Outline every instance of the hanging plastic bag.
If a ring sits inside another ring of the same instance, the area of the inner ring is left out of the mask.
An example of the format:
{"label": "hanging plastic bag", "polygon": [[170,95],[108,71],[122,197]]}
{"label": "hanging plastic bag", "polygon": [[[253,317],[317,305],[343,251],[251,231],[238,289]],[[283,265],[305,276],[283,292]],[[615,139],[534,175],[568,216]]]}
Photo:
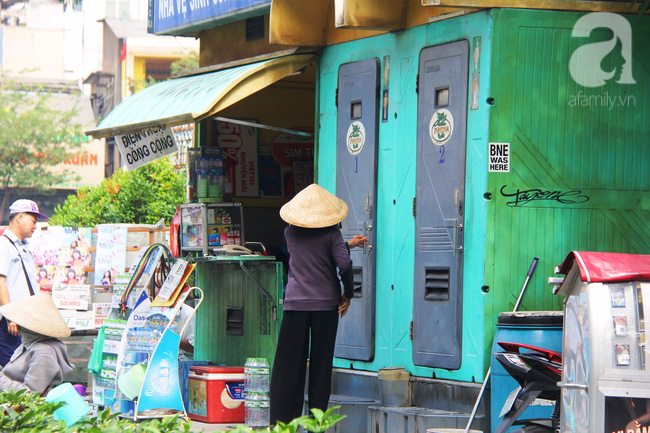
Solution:
{"label": "hanging plastic bag", "polygon": [[105,328],[106,327],[102,326],[99,331],[96,339],[94,340],[93,349],[88,362],[87,368],[90,373],[95,375],[99,375],[102,367],[102,360],[104,341],[105,332]]}

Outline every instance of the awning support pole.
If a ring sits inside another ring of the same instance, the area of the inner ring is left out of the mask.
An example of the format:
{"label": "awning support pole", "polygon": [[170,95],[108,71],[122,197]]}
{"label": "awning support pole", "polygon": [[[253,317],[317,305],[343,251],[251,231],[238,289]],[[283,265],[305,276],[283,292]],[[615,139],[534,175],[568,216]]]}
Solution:
{"label": "awning support pole", "polygon": [[314,134],[309,133],[305,132],[282,128],[251,122],[241,120],[215,116],[214,115],[213,119],[219,121],[238,124],[251,127],[270,130],[279,132],[283,132],[291,134],[305,137],[310,138],[314,138]]}

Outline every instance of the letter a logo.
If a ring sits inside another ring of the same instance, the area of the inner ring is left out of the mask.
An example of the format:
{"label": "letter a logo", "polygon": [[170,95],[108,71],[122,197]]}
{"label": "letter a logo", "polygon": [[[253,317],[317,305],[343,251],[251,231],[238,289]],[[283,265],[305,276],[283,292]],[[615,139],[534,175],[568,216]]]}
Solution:
{"label": "letter a logo", "polygon": [[596,42],[583,45],[574,51],[569,61],[569,70],[572,77],[577,83],[585,87],[598,87],[603,85],[616,74],[616,68],[608,73],[602,70],[601,63],[604,57],[614,49],[618,40],[622,41],[622,55],[624,62],[620,67],[622,68],[620,78],[616,83],[623,84],[636,84],[632,76],[632,31],[629,22],[622,16],[612,13],[602,13],[590,13],[580,18],[574,26],[571,37],[588,37],[593,29],[600,28],[609,28],[613,33],[613,37],[610,41]]}

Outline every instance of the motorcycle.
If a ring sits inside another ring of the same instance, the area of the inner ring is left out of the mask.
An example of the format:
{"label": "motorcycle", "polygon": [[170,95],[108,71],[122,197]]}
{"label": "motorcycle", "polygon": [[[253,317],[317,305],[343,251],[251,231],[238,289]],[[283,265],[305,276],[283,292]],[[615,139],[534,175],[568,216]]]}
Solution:
{"label": "motorcycle", "polygon": [[[528,433],[559,432],[561,397],[560,389],[557,384],[561,380],[562,362],[562,356],[555,352],[541,348],[519,343],[497,342],[505,351],[493,354],[497,360],[512,377],[521,385],[512,392],[505,402],[501,412],[503,418],[494,433],[505,433],[512,425],[523,426],[510,433]],[[553,412],[550,418],[518,420],[521,415],[537,398],[555,401]]]}

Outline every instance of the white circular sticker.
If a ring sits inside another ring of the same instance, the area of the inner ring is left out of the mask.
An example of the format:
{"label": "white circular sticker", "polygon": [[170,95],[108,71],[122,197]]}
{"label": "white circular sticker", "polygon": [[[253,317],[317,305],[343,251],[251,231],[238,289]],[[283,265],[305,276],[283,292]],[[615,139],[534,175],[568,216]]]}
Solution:
{"label": "white circular sticker", "polygon": [[450,139],[453,133],[453,129],[454,125],[453,121],[453,117],[451,113],[448,109],[438,109],[433,115],[430,121],[429,130],[430,137],[433,143],[439,146],[445,145]]}
{"label": "white circular sticker", "polygon": [[347,149],[352,156],[358,155],[362,150],[364,146],[366,136],[364,127],[362,123],[358,121],[354,121],[349,127],[346,136]]}

